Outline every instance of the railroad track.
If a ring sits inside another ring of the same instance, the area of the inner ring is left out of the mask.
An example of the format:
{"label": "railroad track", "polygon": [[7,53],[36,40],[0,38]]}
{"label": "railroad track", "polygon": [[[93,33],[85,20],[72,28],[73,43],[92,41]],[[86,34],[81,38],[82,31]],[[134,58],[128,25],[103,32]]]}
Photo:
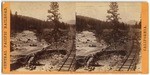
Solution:
{"label": "railroad track", "polygon": [[[71,41],[73,42],[71,43],[71,45],[72,43],[71,48],[67,54],[65,58],[64,56],[64,60],[63,58],[62,62],[59,63],[58,67],[58,71],[74,71],[74,69],[75,65],[74,67],[76,61],[75,57],[76,59],[76,52],[74,42],[74,40]],[[72,36],[72,39],[74,38]]]}
{"label": "railroad track", "polygon": [[67,58],[66,56],[63,61],[59,64],[59,68],[58,71],[73,71],[73,69],[75,62],[75,52],[73,50],[68,56],[67,54]]}
{"label": "railroad track", "polygon": [[139,50],[138,46],[139,44],[137,40],[136,39],[132,40],[132,44],[131,49],[128,54],[123,60],[123,62],[122,60],[120,64],[118,64],[118,69],[119,67],[118,71],[135,71],[137,62],[138,60]]}

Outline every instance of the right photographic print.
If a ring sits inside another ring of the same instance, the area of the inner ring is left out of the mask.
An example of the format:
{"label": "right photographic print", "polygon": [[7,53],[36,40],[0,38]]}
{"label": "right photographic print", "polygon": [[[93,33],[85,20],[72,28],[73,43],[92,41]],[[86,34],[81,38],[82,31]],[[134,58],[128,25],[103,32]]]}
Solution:
{"label": "right photographic print", "polygon": [[141,71],[141,65],[142,67],[141,58],[141,8],[141,3],[136,2],[132,3],[126,2],[108,2],[98,3],[100,2],[86,3],[82,2],[80,3],[76,3],[76,37],[75,41],[76,45],[76,62],[75,71],[78,72],[84,72],[91,71],[96,72],[117,71]]}

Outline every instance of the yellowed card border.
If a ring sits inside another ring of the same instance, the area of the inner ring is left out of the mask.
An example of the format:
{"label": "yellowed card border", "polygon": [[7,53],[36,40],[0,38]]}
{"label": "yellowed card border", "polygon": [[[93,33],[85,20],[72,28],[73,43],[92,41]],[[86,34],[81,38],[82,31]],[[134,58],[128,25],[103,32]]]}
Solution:
{"label": "yellowed card border", "polygon": [[3,6],[2,7],[2,45],[3,43],[2,48],[3,52],[1,53],[3,53],[2,58],[2,69],[3,73],[9,73],[10,71],[10,7],[8,2],[2,2]]}
{"label": "yellowed card border", "polygon": [[142,57],[142,72],[132,71],[134,72],[130,71],[131,72],[127,71],[114,71],[108,72],[110,71],[102,72],[56,72],[58,71],[52,72],[38,72],[40,71],[36,72],[37,71],[33,72],[10,72],[10,6],[9,2],[3,2],[2,5],[3,3],[2,8],[2,45],[3,43],[2,48],[3,53],[2,58],[2,72],[5,73],[20,74],[32,74],[30,73],[35,74],[60,74],[64,73],[62,74],[76,74],[83,73],[81,74],[87,73],[94,74],[103,73],[108,74],[113,73],[117,74],[121,73],[124,74],[129,73],[127,74],[131,73],[129,74],[137,73],[135,74],[140,73],[148,73],[148,3],[146,2],[141,3],[142,5],[141,4],[142,11],[141,16],[142,20],[141,33],[142,40],[140,41],[142,41],[141,45]]}
{"label": "yellowed card border", "polygon": [[148,4],[149,3],[146,2],[142,3],[142,16],[141,14],[142,18],[142,24],[141,28],[142,26],[141,30],[142,28],[141,35],[142,40],[140,41],[142,41],[141,46],[142,50],[141,48],[142,56],[142,73],[148,73],[148,65],[149,67],[148,62],[148,51],[149,53],[148,48],[148,39],[149,41],[148,36],[148,15],[149,17],[148,10]]}

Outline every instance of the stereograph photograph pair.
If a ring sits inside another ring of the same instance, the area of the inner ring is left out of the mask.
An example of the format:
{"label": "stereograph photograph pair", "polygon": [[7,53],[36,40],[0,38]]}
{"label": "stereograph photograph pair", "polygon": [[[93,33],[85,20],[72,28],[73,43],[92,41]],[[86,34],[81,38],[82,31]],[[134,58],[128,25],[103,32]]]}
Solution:
{"label": "stereograph photograph pair", "polygon": [[148,2],[17,2],[2,2],[2,56],[2,72],[15,74],[16,73],[48,73],[46,74],[53,73],[93,73],[97,74],[104,73],[148,73]]}

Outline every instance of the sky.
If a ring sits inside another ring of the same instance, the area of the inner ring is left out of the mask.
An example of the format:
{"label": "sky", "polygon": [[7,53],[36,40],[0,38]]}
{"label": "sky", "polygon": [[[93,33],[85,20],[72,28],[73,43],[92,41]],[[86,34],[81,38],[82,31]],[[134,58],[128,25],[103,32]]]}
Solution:
{"label": "sky", "polygon": [[[43,20],[47,20],[47,16],[49,15],[48,13],[48,9],[50,9],[50,2],[11,2],[10,4],[10,8],[13,15],[17,10],[17,14],[20,15],[28,16]],[[59,13],[61,14],[61,18],[63,18],[59,20],[70,24],[74,24],[75,22],[75,3],[72,3],[63,2],[59,3]]]}
{"label": "sky", "polygon": [[[110,9],[109,4],[111,3],[107,2],[103,3],[97,3],[99,2],[95,3],[94,2],[92,3],[77,3],[76,6],[76,11],[78,15],[81,15],[90,17],[98,19],[105,21],[106,21],[107,18],[105,17],[108,15],[107,10],[108,10]],[[122,19],[120,19],[121,22],[125,22],[125,23],[130,21],[132,20],[136,21],[140,21],[141,9],[141,3],[137,3],[133,2],[127,3],[121,2],[123,3],[118,3],[119,8],[118,12],[120,15],[118,16]]]}
{"label": "sky", "polygon": [[[108,15],[107,11],[109,8],[109,2],[83,2],[79,3],[67,2],[59,2],[59,11],[61,15],[62,19],[60,21],[66,22],[67,23],[74,24],[75,22],[75,13],[77,13],[77,15],[87,16],[90,17],[105,21],[106,21],[107,18],[105,17]],[[49,8],[50,10],[50,2],[11,2],[10,4],[10,8],[13,14],[17,11],[18,15],[21,15],[28,16],[43,20],[47,20],[48,10]],[[128,3],[122,2],[123,3],[118,3],[119,7],[119,11],[117,12],[121,15],[118,15],[122,18],[121,19],[120,21],[125,23],[131,21],[131,20],[138,21],[140,20],[141,8],[141,3],[137,3],[133,2]]]}

